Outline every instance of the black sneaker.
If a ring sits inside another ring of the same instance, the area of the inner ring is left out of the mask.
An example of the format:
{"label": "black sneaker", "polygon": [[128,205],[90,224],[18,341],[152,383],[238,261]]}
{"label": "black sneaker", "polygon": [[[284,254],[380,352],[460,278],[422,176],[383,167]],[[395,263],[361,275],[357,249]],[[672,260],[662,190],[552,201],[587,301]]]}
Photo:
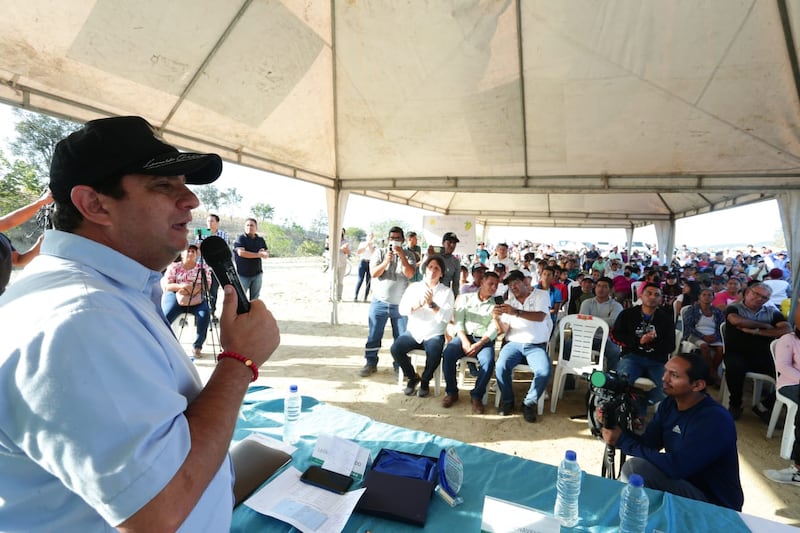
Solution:
{"label": "black sneaker", "polygon": [[424,381],[420,383],[420,388],[418,392],[418,397],[423,398],[429,396],[430,391],[429,390],[429,383]]}
{"label": "black sneaker", "polygon": [[415,391],[417,386],[421,382],[419,375],[415,375],[415,376],[409,379],[406,388],[404,389],[404,393],[407,397],[413,395]]}
{"label": "black sneaker", "polygon": [[534,423],[537,418],[537,404],[535,403],[531,405],[524,404],[522,405],[523,411],[523,416],[526,421],[530,423]]}
{"label": "black sneaker", "polygon": [[467,364],[469,373],[471,377],[476,377],[480,374],[479,373],[477,366],[474,362],[468,362]]}
{"label": "black sneaker", "polygon": [[498,414],[502,416],[508,416],[513,413],[513,403],[503,403],[498,409]]}
{"label": "black sneaker", "polygon": [[743,411],[742,407],[737,407],[729,406],[728,410],[734,420],[738,420],[740,419],[743,412]]}
{"label": "black sneaker", "polygon": [[753,413],[762,420],[765,424],[769,424],[771,415],[770,411],[766,409],[760,409],[757,405],[752,408]]}
{"label": "black sneaker", "polygon": [[359,372],[359,376],[362,377],[367,377],[377,372],[377,367],[373,365],[365,365]]}

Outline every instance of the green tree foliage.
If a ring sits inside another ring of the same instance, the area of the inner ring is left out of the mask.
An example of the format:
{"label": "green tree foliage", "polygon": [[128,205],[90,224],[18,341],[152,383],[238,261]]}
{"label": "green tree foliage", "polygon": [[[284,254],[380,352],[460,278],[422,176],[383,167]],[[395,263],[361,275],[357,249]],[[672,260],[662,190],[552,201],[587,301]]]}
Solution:
{"label": "green tree foliage", "polygon": [[[234,187],[224,190],[220,195],[220,200],[221,204],[226,206],[229,208],[229,212],[233,212],[238,207],[242,200],[241,194],[239,194],[237,189]],[[231,218],[233,215],[231,214]]]}
{"label": "green tree foliage", "polygon": [[399,220],[389,220],[373,224],[370,229],[374,234],[377,243],[388,238],[389,229],[394,226],[398,226],[404,230],[404,234],[411,230],[405,227],[406,223]]}
{"label": "green tree foliage", "polygon": [[263,236],[269,248],[270,257],[286,257],[295,255],[295,248],[291,239],[287,234],[285,228],[269,222],[259,225],[259,233]]}
{"label": "green tree foliage", "polygon": [[304,240],[297,249],[297,254],[303,256],[320,256],[323,252],[323,245],[318,242],[309,240]]}
{"label": "green tree foliage", "polygon": [[81,126],[73,122],[35,113],[19,110],[15,110],[18,121],[15,127],[16,136],[10,145],[12,152],[35,169],[38,180],[44,183],[48,180],[50,164],[56,143]]}
{"label": "green tree foliage", "polygon": [[361,228],[355,227],[347,227],[346,230],[346,236],[351,243],[351,248],[353,243],[357,244],[366,239],[367,232]]}
{"label": "green tree foliage", "polygon": [[218,188],[213,185],[204,185],[200,186],[190,187],[196,195],[205,208],[210,211],[219,211],[221,200],[221,194]]}
{"label": "green tree foliage", "polygon": [[251,211],[253,215],[257,220],[261,222],[266,221],[272,221],[274,214],[274,209],[271,205],[264,203],[258,203],[251,206]]}

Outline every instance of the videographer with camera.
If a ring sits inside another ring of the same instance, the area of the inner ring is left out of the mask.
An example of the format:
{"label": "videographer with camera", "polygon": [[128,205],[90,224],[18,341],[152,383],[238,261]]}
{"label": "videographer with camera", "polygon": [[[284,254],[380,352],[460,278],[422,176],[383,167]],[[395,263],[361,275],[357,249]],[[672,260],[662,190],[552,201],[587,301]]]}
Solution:
{"label": "videographer with camera", "polygon": [[[611,332],[612,340],[621,346],[622,354],[617,367],[618,374],[626,376],[631,384],[641,377],[646,377],[658,385],[664,372],[664,364],[675,347],[674,324],[672,314],[660,306],[662,295],[660,287],[654,283],[647,283],[640,295],[641,304],[622,311],[615,322]],[[656,386],[653,390],[649,391],[646,399],[651,403],[656,403],[664,398],[660,387]],[[647,406],[645,402],[639,402],[638,414],[641,419],[645,419]]]}
{"label": "videographer with camera", "polygon": [[630,456],[622,467],[620,479],[626,482],[632,473],[639,474],[647,487],[741,511],[744,498],[739,473],[735,423],[727,410],[705,392],[709,377],[709,367],[698,353],[677,354],[666,362],[662,378],[662,384],[666,399],[660,403],[654,417],[641,436],[622,428],[602,429],[603,441]]}
{"label": "videographer with camera", "polygon": [[[27,265],[39,252],[43,237],[42,234],[28,251],[21,253],[16,250],[8,237],[0,233],[0,295],[4,292],[10,278],[11,272],[13,267],[21,268]],[[8,231],[26,222],[36,215],[37,211],[44,206],[49,205],[54,201],[48,189],[35,201],[12,212],[0,217],[0,232]]]}

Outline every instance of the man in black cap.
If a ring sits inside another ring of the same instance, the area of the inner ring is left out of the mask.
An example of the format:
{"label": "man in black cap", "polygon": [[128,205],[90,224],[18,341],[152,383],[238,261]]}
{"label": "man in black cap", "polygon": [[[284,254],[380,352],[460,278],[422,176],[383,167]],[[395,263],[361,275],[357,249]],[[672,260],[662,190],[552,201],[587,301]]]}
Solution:
{"label": "man in black cap", "polygon": [[446,286],[450,287],[453,292],[454,296],[458,296],[459,292],[460,278],[460,262],[458,258],[453,255],[458,242],[460,242],[457,236],[451,232],[446,232],[443,237],[442,241],[443,249],[442,258],[444,259],[446,270],[440,282]]}
{"label": "man in black cap", "polygon": [[250,312],[236,315],[236,292],[226,285],[220,339],[225,350],[205,387],[161,311],[161,272],[188,244],[188,225],[199,202],[187,185],[212,183],[221,173],[222,161],[216,154],[182,153],[162,141],[148,123],[138,116],[92,120],[56,145],[51,164],[50,187],[55,200],[54,231],[47,231],[40,254],[0,299],[0,321],[4,326],[4,341],[0,351],[0,432],[3,436],[0,457],[0,522],[7,531],[104,531],[116,528],[133,531],[229,531],[232,517],[231,463],[227,454],[242,399],[258,370],[280,343],[276,322],[260,300],[251,303]]}

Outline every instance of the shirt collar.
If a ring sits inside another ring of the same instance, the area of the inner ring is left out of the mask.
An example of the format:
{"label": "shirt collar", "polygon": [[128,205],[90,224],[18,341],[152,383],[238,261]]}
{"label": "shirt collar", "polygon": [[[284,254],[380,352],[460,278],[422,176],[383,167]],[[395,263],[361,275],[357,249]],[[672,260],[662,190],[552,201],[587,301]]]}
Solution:
{"label": "shirt collar", "polygon": [[[161,273],[154,271],[125,255],[104,245],[76,234],[55,230],[47,230],[40,250],[43,255],[48,255],[83,264],[95,270],[104,276],[113,279],[118,283],[129,287],[134,290],[145,294],[149,299],[160,298],[161,294],[159,283]],[[157,290],[153,288],[154,283]]]}

